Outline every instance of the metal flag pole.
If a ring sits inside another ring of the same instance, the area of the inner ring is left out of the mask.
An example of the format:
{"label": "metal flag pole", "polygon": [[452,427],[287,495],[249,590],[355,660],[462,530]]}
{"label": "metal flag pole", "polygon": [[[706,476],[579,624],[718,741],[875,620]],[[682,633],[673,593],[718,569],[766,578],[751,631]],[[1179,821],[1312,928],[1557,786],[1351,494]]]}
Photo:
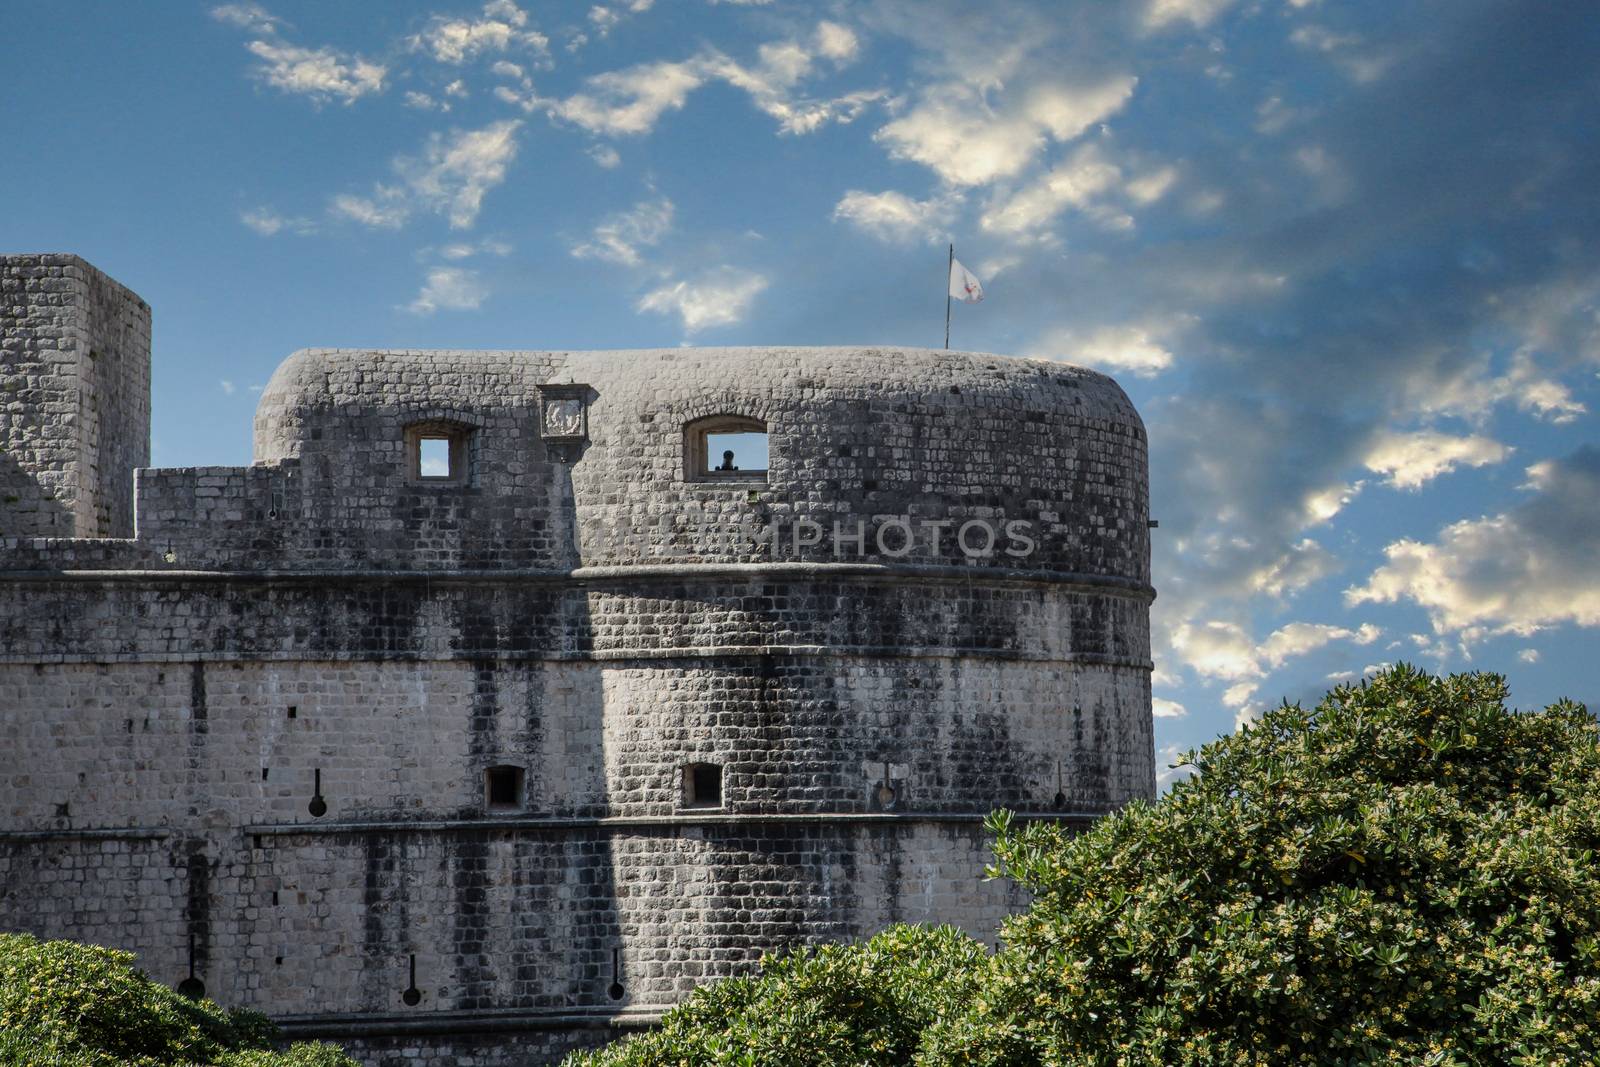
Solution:
{"label": "metal flag pole", "polygon": [[947,264],[946,297],[946,315],[944,348],[949,349],[950,318],[951,312],[951,279],[953,275],[953,241],[949,246],[949,252]]}

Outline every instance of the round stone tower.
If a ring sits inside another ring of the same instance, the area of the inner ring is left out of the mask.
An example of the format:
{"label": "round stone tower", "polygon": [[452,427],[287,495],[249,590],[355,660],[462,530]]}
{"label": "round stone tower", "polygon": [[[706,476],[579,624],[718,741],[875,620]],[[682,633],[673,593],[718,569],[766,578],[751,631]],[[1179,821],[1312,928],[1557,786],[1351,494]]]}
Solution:
{"label": "round stone tower", "polygon": [[1006,882],[984,882],[984,815],[996,808],[1080,824],[1154,790],[1148,623],[1150,590],[1146,436],[1136,411],[1110,378],[1059,363],[940,351],[866,347],[664,350],[604,353],[304,350],[282,364],[259,401],[253,466],[139,471],[134,541],[16,543],[0,573],[7,641],[0,651],[0,700],[29,722],[0,777],[0,805],[19,832],[0,854],[8,926],[131,948],[150,972],[174,983],[191,975],[221,1002],[266,1011],[294,1035],[340,1039],[377,1064],[532,1063],[656,1017],[702,981],[747,970],[764,951],[871,934],[893,921],[954,922],[987,939],[1023,900]]}
{"label": "round stone tower", "polygon": [[[1146,433],[1126,395],[1105,375],[1046,361],[914,349],[840,348],[506,353],[308,351],[289,359],[263,395],[257,419],[257,463],[298,462],[304,495],[328,503],[319,527],[338,558],[307,545],[308,566],[346,566],[355,543],[363,566],[458,569],[477,583],[447,656],[541,661],[536,742],[499,735],[467,746],[460,779],[471,784],[489,763],[507,768],[522,812],[599,819],[588,831],[605,911],[592,929],[582,1003],[660,1006],[782,944],[867,935],[892,920],[956,922],[987,936],[1018,899],[978,878],[987,854],[980,818],[999,806],[1042,817],[1088,818],[1154,792],[1148,636],[1149,550]],[[549,736],[582,738],[576,765],[548,766]],[[430,441],[438,456],[428,475],[418,441]],[[547,574],[534,599],[524,574]],[[397,509],[383,487],[406,486]]]}

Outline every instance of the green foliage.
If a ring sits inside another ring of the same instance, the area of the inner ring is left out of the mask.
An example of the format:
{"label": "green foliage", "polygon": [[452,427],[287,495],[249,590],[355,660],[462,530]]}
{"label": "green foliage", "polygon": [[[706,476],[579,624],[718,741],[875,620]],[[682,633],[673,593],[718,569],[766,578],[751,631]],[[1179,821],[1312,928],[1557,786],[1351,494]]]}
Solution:
{"label": "green foliage", "polygon": [[781,1067],[898,1067],[911,1061],[921,1033],[947,1014],[960,1011],[970,998],[989,957],[986,948],[957,929],[895,925],[860,945],[836,945],[763,959],[760,975],[723,981],[698,988],[683,1005],[667,1013],[659,1029],[621,1041],[596,1052],[573,1054],[566,1067]]}
{"label": "green foliage", "polygon": [[1034,891],[1034,906],[1006,922],[1004,948],[966,1014],[938,1023],[923,1041],[922,1065],[1247,1065],[1404,1063],[1446,1067],[1592,1063],[1600,1044],[1600,883],[1593,852],[1600,841],[1600,754],[1594,722],[1582,707],[1565,701],[1531,715],[1506,710],[1504,680],[1486,673],[1437,679],[1400,665],[1359,687],[1340,687],[1310,712],[1287,704],[1247,729],[1189,755],[1200,774],[1157,803],[1135,805],[1077,837],[1051,823],[1019,826],[1002,812],[993,818],[999,870]]}
{"label": "green foliage", "polygon": [[209,1001],[191,1002],[133,968],[131,953],[61,941],[41,942],[27,935],[0,934],[0,1065],[11,1067],[164,1067],[175,1064],[206,1064],[218,1067],[357,1067],[342,1051],[325,1044],[297,1044],[284,1053],[271,1049],[276,1032],[263,1016],[249,1011],[228,1012]]}

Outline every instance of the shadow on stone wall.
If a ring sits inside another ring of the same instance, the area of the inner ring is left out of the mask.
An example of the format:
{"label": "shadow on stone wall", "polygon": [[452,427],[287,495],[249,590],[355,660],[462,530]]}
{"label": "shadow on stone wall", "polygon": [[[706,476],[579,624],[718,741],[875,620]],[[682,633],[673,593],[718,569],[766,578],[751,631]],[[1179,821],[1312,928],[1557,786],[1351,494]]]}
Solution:
{"label": "shadow on stone wall", "polygon": [[8,452],[0,451],[0,537],[72,537],[75,532],[73,513],[41,486],[35,474],[24,467]]}

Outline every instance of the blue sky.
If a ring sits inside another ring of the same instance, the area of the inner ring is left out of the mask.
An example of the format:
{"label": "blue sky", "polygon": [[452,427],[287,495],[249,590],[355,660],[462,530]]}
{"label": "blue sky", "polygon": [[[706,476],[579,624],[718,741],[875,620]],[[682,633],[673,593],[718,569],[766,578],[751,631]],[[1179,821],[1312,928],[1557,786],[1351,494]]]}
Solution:
{"label": "blue sky", "polygon": [[155,309],[155,464],[247,464],[254,395],[283,356],[304,345],[596,348],[693,344],[940,344],[946,241],[986,284],[985,302],[956,308],[952,347],[1071,360],[1112,372],[1140,406],[1152,435],[1158,732],[1162,762],[1285,697],[1310,700],[1337,680],[1401,658],[1437,669],[1488,668],[1508,674],[1519,706],[1597,697],[1600,609],[1600,84],[1600,25],[1587,2],[1199,0],[966,4],[896,0],[820,4],[638,0],[596,4],[10,4],[0,36],[0,248],[80,253],[145,296]]}

